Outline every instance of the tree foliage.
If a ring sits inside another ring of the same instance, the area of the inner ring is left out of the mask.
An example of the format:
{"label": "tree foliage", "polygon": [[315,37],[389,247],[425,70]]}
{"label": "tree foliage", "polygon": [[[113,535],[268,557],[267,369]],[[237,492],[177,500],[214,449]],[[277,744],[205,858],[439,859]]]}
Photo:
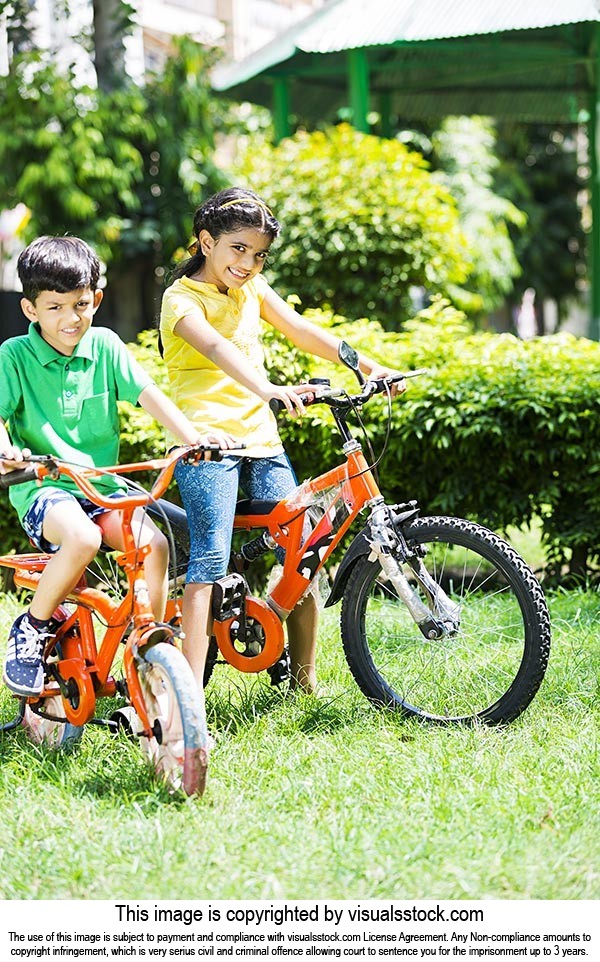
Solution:
{"label": "tree foliage", "polygon": [[124,225],[141,209],[137,190],[143,179],[144,158],[139,146],[148,140],[150,129],[145,115],[143,94],[135,88],[104,94],[86,87],[76,87],[71,73],[61,74],[52,65],[43,63],[39,55],[30,54],[16,59],[0,93],[0,124],[4,132],[0,144],[0,206],[11,208],[21,201],[30,207],[32,216],[27,228],[27,236],[68,232],[80,235],[94,245],[105,260],[110,260]]}
{"label": "tree foliage", "polygon": [[[224,186],[224,178],[213,163],[215,106],[209,95],[208,76],[212,55],[187,38],[179,39],[162,75],[151,76],[142,88],[131,81],[94,87],[80,84],[74,67],[61,70],[40,51],[28,51],[15,56],[0,91],[0,208],[12,208],[22,201],[32,210],[24,237],[26,241],[40,234],[75,233],[89,242],[108,265],[109,281],[113,270],[121,277],[134,265],[143,282],[159,290],[155,276],[187,242],[193,209],[205,195]],[[119,301],[113,302],[117,321],[131,323],[131,319],[118,317]]]}
{"label": "tree foliage", "polygon": [[283,236],[272,258],[271,269],[278,291],[297,294],[305,306],[328,303],[333,310],[353,316],[378,317],[387,329],[396,329],[411,310],[410,287],[423,286],[431,293],[448,290],[449,285],[463,282],[467,273],[467,245],[459,226],[455,204],[447,189],[433,179],[422,157],[396,141],[362,134],[344,124],[324,131],[298,133],[277,146],[251,141],[234,168],[238,178],[265,197],[283,224]]}
{"label": "tree foliage", "polygon": [[471,268],[463,289],[452,289],[453,301],[471,314],[486,314],[500,307],[506,296],[512,292],[515,280],[521,272],[513,244],[513,237],[518,238],[528,223],[525,214],[512,202],[498,193],[495,183],[495,176],[499,163],[495,152],[496,138],[494,127],[490,119],[478,117],[448,117],[432,135],[433,155],[441,177],[457,203],[461,226],[467,238],[471,255]]}
{"label": "tree foliage", "polygon": [[[506,123],[499,125],[498,152],[501,162],[497,176],[498,188],[526,213],[527,229],[523,232],[512,231],[516,255],[523,271],[515,286],[514,300],[519,300],[525,288],[532,287],[536,292],[537,305],[549,298],[557,303],[560,316],[564,316],[567,303],[579,297],[581,281],[586,271],[586,248],[579,197],[584,185],[578,154],[581,150],[580,133],[575,126]],[[539,326],[543,334],[543,318]]]}

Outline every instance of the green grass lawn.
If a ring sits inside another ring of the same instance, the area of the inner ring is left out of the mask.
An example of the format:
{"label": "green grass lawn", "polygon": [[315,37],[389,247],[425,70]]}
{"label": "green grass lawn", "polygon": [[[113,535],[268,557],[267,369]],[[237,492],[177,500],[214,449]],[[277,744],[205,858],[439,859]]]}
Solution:
{"label": "green grass lawn", "polygon": [[[209,721],[219,740],[212,755],[208,790],[202,799],[173,798],[155,781],[135,744],[94,727],[86,728],[80,748],[68,755],[29,744],[23,732],[0,736],[0,790],[2,802],[2,844],[0,848],[0,898],[171,899],[275,899],[416,898],[591,899],[600,897],[598,754],[600,651],[600,593],[572,592],[550,596],[554,646],[545,682],[527,712],[506,730],[426,727],[373,709],[356,689],[341,654],[335,611],[324,621],[318,668],[327,696],[286,699],[259,679],[218,667],[208,690]],[[0,599],[0,636],[3,640],[20,603],[11,595]],[[14,703],[4,687],[0,692],[0,718],[9,720]]]}

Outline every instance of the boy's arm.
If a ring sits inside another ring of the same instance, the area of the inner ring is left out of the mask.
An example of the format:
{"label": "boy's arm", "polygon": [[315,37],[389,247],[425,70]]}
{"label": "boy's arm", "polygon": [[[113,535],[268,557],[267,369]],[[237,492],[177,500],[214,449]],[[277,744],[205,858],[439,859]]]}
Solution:
{"label": "boy's arm", "polygon": [[139,396],[138,401],[145,411],[177,437],[184,444],[217,443],[221,447],[226,449],[235,447],[237,443],[233,438],[221,432],[212,431],[202,436],[183,413],[155,384],[146,386]]}

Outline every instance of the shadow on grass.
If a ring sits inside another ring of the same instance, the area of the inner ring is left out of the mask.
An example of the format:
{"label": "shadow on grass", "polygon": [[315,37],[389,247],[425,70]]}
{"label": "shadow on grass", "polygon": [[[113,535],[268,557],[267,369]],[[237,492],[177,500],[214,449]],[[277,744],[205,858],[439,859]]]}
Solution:
{"label": "shadow on grass", "polygon": [[106,729],[88,725],[85,729],[81,741],[73,746],[58,748],[32,743],[23,729],[0,735],[0,763],[3,769],[2,779],[8,792],[26,784],[36,792],[50,789],[79,798],[88,797],[95,800],[116,803],[116,807],[134,805],[145,814],[150,814],[168,804],[178,806],[190,802],[182,793],[172,794],[156,775],[138,745],[122,733],[113,735]]}
{"label": "shadow on grass", "polygon": [[[307,735],[334,731],[355,723],[358,708],[355,696],[343,691],[336,695],[318,696],[288,691],[287,685],[270,687],[264,680],[255,677],[238,679],[234,677],[223,687],[207,690],[207,713],[209,729],[235,736],[249,731],[268,716],[272,717],[275,725],[283,732],[292,729]],[[365,711],[369,712],[371,708],[364,702]]]}

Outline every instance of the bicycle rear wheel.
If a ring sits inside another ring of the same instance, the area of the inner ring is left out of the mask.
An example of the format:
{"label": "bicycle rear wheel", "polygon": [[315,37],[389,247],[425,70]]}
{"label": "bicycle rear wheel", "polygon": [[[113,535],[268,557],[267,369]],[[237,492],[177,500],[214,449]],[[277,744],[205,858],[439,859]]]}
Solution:
{"label": "bicycle rear wheel", "polygon": [[76,726],[70,723],[66,718],[62,699],[59,694],[42,699],[36,703],[37,712],[27,705],[25,707],[22,725],[30,740],[37,744],[41,744],[54,749],[73,749],[81,739],[83,731],[83,726]]}
{"label": "bicycle rear wheel", "polygon": [[[461,519],[435,517],[417,519],[403,530],[408,544],[421,559],[402,564],[402,571],[412,588],[439,622],[443,619],[435,599],[435,585],[442,589],[446,613],[452,612],[445,629],[434,637],[424,637],[390,581],[384,577],[379,562],[363,555],[354,566],[344,592],[341,617],[342,640],[349,667],[362,692],[374,703],[429,721],[496,724],[511,722],[526,708],[538,690],[546,670],[550,645],[550,620],[542,589],[528,566],[509,545],[486,528]],[[433,591],[419,579],[419,560],[435,584]]]}
{"label": "bicycle rear wheel", "polygon": [[183,654],[171,644],[160,642],[143,653],[144,664],[137,670],[154,738],[141,737],[140,740],[156,772],[172,790],[183,790],[187,795],[202,794],[205,788],[208,762],[208,735],[203,701],[190,668]]}

